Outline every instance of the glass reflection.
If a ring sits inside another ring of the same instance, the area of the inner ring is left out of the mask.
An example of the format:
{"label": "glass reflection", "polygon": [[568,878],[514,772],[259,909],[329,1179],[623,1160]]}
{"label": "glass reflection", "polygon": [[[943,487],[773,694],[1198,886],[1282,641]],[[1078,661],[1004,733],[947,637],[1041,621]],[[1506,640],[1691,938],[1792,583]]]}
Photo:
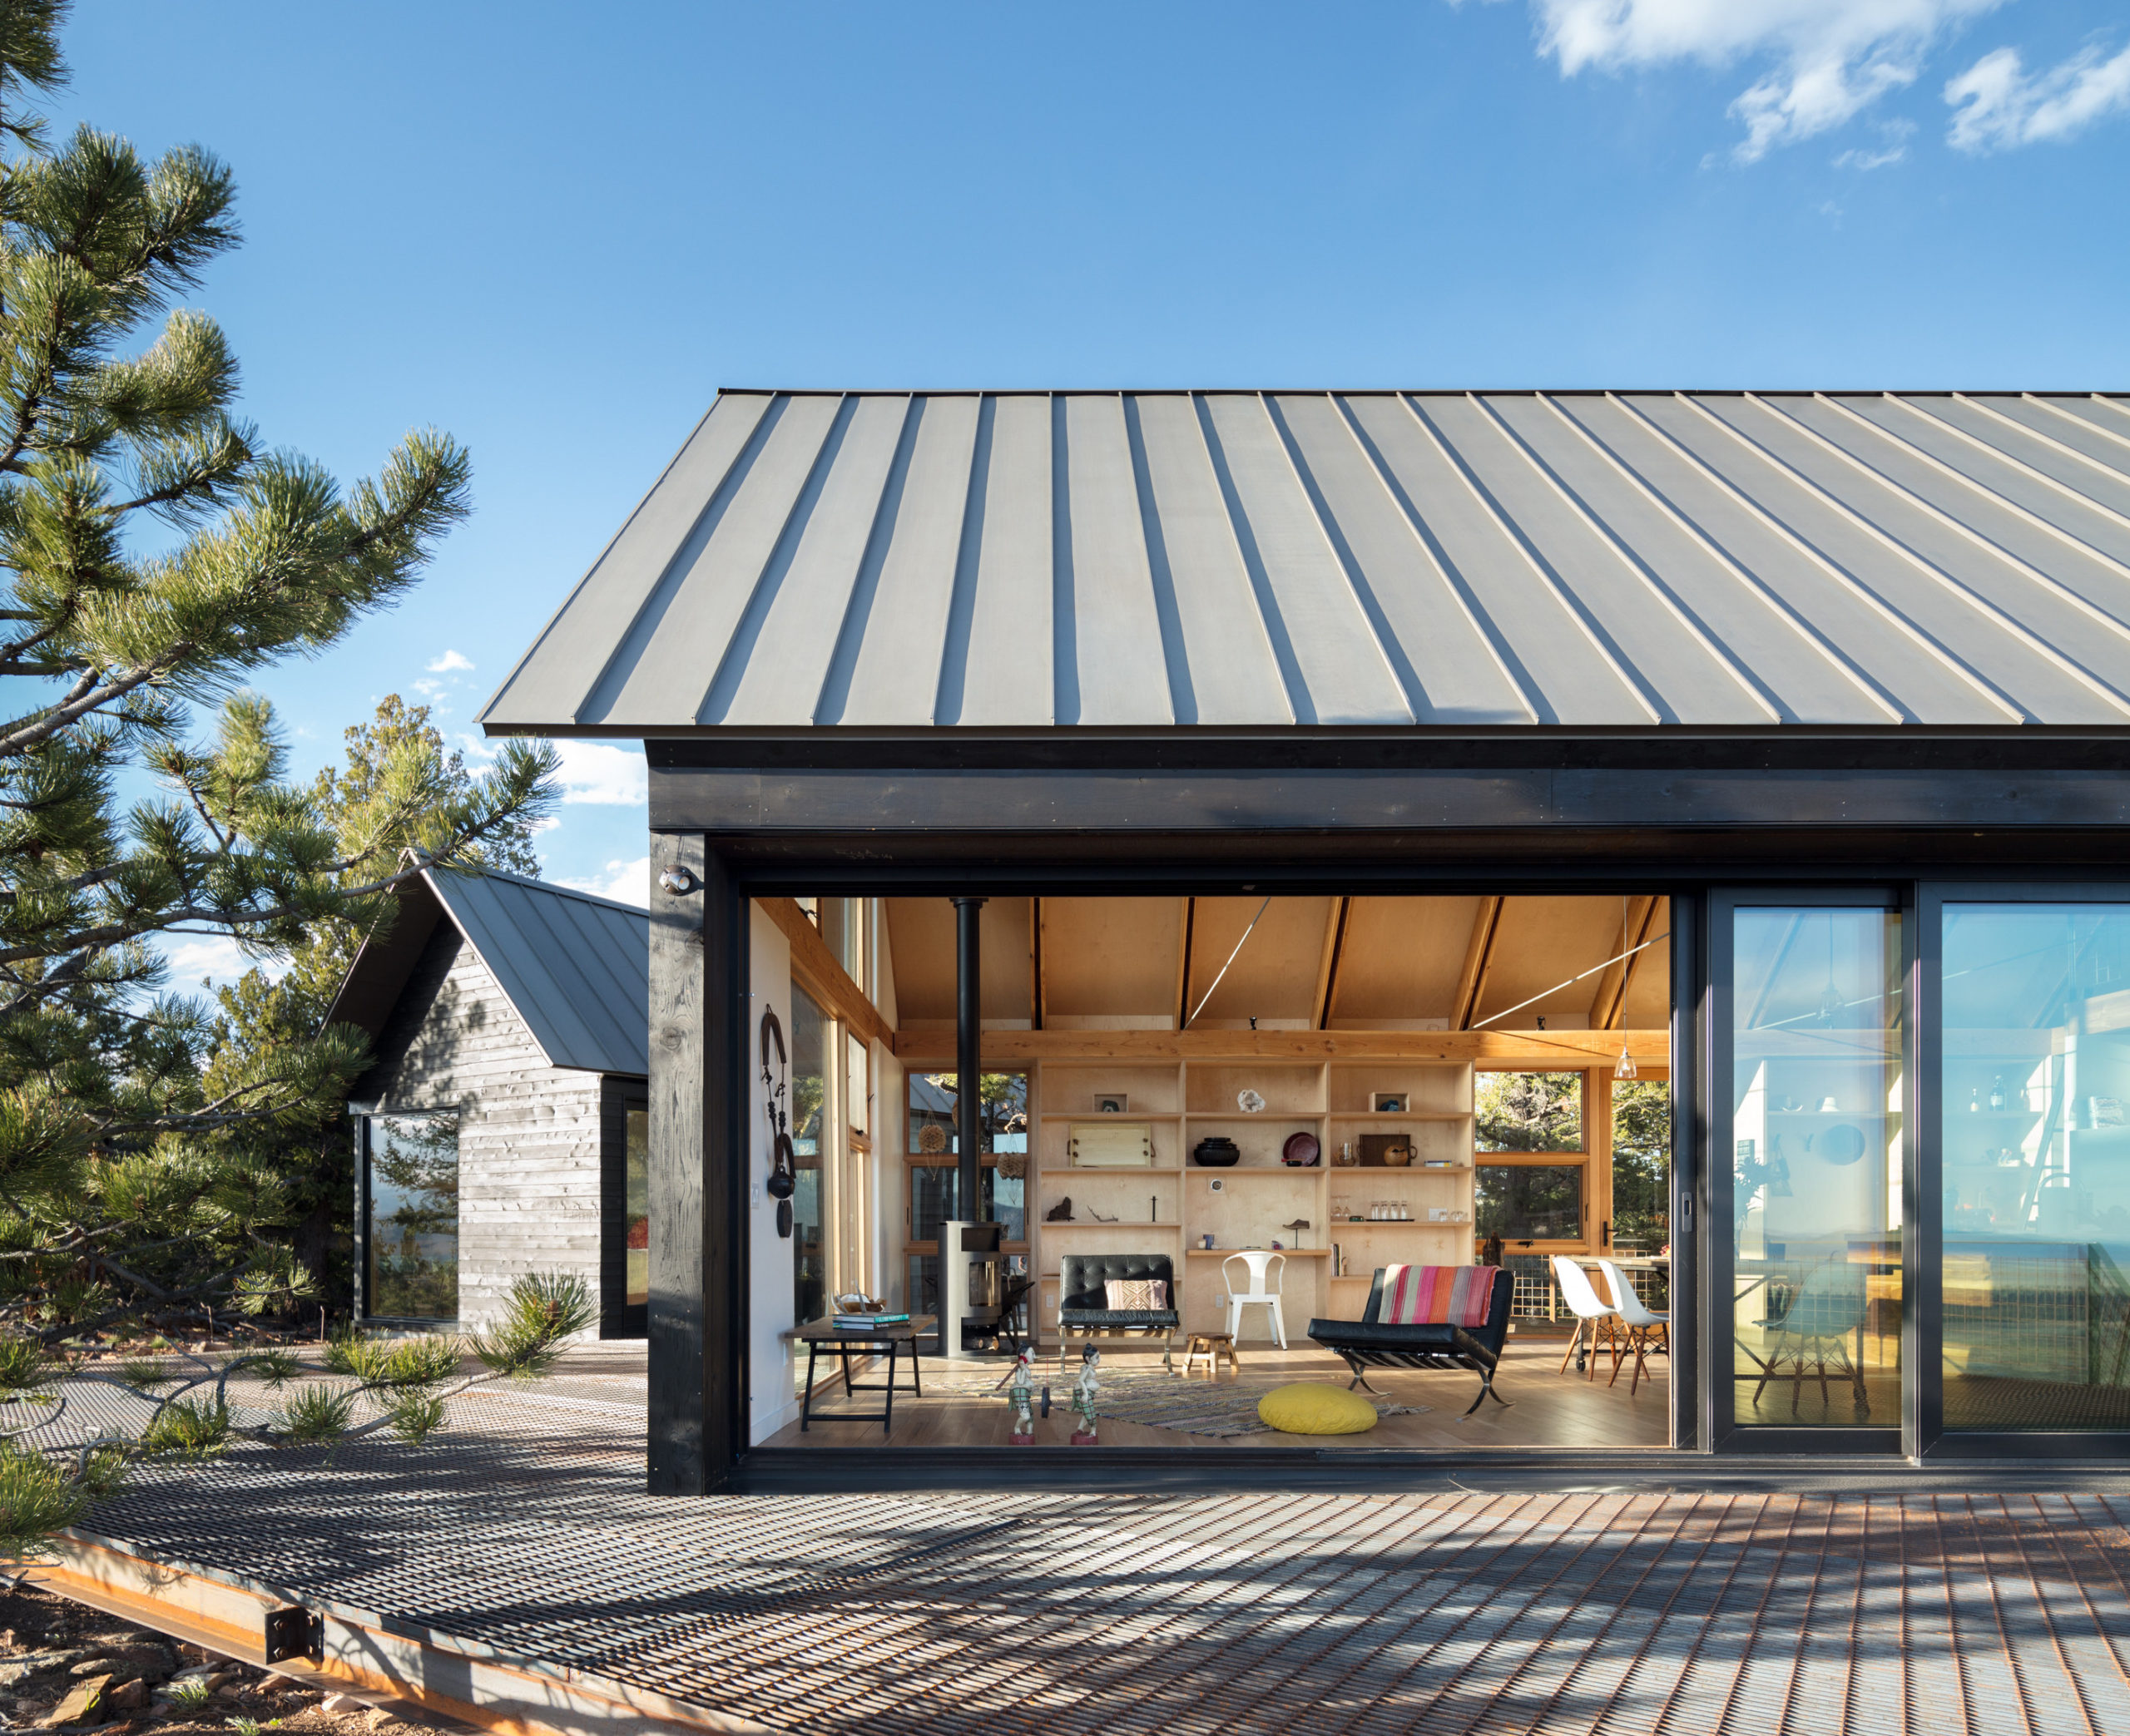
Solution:
{"label": "glass reflection", "polygon": [[1899,917],[1881,909],[1745,908],[1735,913],[1733,993],[1733,1183],[1735,1418],[1741,1424],[1794,1427],[1899,1425],[1900,1341],[1901,1026]]}
{"label": "glass reflection", "polygon": [[2130,913],[2116,905],[1949,904],[1944,911],[1942,1170],[1944,1427],[1949,1431],[2096,1430],[2130,1428]]}
{"label": "glass reflection", "polygon": [[367,1311],[376,1317],[453,1320],[458,1316],[458,1114],[448,1112],[432,1115],[380,1115],[370,1119],[369,1171]]}

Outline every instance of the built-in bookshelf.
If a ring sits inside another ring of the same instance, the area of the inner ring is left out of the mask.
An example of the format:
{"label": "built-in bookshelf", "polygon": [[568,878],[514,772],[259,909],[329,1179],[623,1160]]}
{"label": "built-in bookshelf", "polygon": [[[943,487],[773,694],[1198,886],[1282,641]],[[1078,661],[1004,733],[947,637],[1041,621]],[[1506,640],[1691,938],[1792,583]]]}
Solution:
{"label": "built-in bookshelf", "polygon": [[[1055,1342],[1058,1262],[1065,1253],[1167,1253],[1178,1271],[1185,1330],[1220,1330],[1226,1256],[1280,1242],[1289,1256],[1281,1274],[1284,1314],[1291,1343],[1313,1318],[1359,1318],[1375,1269],[1391,1263],[1463,1264],[1473,1257],[1474,1068],[1466,1061],[1340,1061],[1319,1062],[1196,1058],[1158,1062],[1087,1059],[1037,1063],[1030,1084],[1030,1150],[1037,1155],[1028,1217],[1033,1269],[1039,1274],[1038,1331]],[[1073,1125],[1112,1116],[1145,1126],[1153,1153],[1152,1168],[1074,1167],[1068,1150]],[[1234,1168],[1199,1167],[1191,1150],[1210,1135],[1233,1140],[1241,1154]],[[1410,1167],[1362,1162],[1364,1141],[1389,1136],[1413,1148]],[[1288,1138],[1305,1130],[1318,1140],[1316,1165],[1289,1167],[1280,1159]],[[1375,1202],[1403,1202],[1409,1219],[1367,1221]],[[1264,1332],[1262,1310],[1251,1310],[1243,1330],[1253,1340]],[[1073,1221],[1048,1222],[1047,1214],[1069,1196]],[[1244,1110],[1237,1101],[1246,1090],[1265,1100],[1262,1110]],[[1384,1093],[1405,1100],[1397,1111],[1375,1106]]]}

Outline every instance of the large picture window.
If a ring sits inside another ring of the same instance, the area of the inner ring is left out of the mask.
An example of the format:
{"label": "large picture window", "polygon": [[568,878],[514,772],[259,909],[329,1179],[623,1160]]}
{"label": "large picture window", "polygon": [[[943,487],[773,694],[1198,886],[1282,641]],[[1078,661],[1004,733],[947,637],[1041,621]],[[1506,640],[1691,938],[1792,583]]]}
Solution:
{"label": "large picture window", "polygon": [[366,1264],[366,1313],[379,1318],[455,1320],[458,1312],[458,1115],[454,1112],[369,1116],[365,1175]]}

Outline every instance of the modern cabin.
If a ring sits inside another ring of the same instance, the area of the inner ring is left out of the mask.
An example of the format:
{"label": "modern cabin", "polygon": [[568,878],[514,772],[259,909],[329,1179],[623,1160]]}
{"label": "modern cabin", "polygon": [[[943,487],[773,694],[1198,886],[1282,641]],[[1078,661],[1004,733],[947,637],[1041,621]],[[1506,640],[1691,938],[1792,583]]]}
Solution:
{"label": "modern cabin", "polygon": [[[2130,1443],[2130,402],[2103,394],[1789,393],[726,393],[488,706],[488,731],[641,739],[651,762],[649,1476],[654,1490],[712,1487],[745,1462],[846,1448],[997,1456],[1038,1479],[1052,1457],[1011,1447],[988,1352],[1001,1322],[960,1311],[967,1251],[1023,1290],[1008,1323],[1058,1353],[1091,1270],[1161,1271],[1178,1338],[1234,1337],[1240,1366],[1170,1372],[1165,1335],[1104,1337],[1105,1441],[1206,1457],[1295,1445],[1227,1395],[1268,1377],[1343,1385],[1381,1272],[1484,1265],[1509,1274],[1510,1316],[1490,1404],[1465,1417],[1469,1369],[1377,1368],[1373,1449],[2111,1459]],[[894,1423],[799,1422],[803,1328],[854,1289],[942,1319],[924,1400],[899,1398]]]}
{"label": "modern cabin", "polygon": [[327,1016],[369,1032],[374,1059],[350,1095],[356,1164],[356,1318],[382,1325],[485,1326],[518,1277],[532,1271],[579,1275],[599,1298],[601,1337],[644,1336],[648,1277],[647,918],[641,910],[539,881],[493,871],[478,875],[426,868],[401,888],[396,918],[363,945]]}

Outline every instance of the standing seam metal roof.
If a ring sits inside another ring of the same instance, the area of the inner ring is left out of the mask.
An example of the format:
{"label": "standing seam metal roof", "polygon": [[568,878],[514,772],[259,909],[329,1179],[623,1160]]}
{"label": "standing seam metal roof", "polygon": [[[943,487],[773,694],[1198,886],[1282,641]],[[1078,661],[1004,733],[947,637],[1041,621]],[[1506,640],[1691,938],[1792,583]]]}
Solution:
{"label": "standing seam metal roof", "polygon": [[422,876],[449,917],[494,976],[552,1066],[648,1076],[648,918],[646,912],[551,884],[493,871],[474,875],[426,870]]}
{"label": "standing seam metal roof", "polygon": [[2130,726],[2130,405],[2108,394],[1251,392],[893,393],[726,392],[482,715],[488,731],[649,736],[847,730],[1345,726]]}

